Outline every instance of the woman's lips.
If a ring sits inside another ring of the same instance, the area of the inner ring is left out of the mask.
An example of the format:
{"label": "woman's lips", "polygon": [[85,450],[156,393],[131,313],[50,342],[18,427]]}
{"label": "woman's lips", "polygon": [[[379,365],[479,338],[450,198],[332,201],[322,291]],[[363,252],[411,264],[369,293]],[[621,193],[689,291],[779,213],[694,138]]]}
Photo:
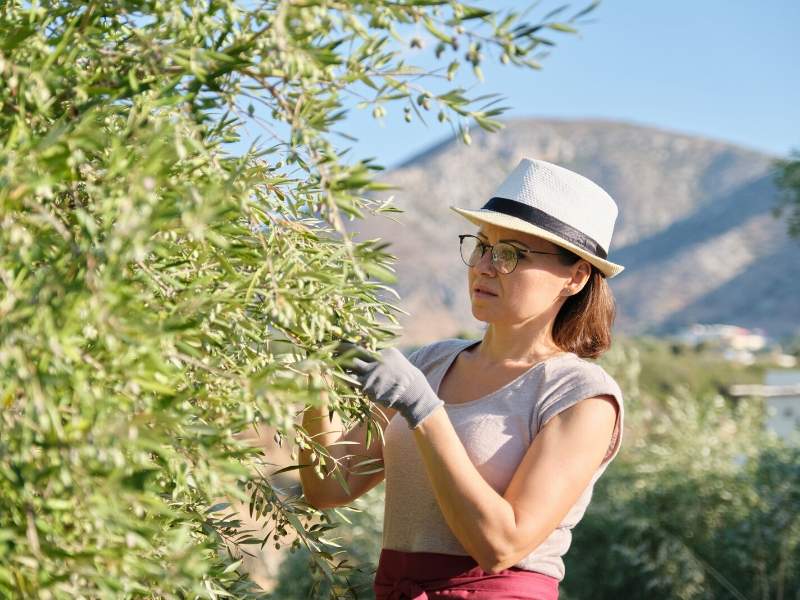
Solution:
{"label": "woman's lips", "polygon": [[475,296],[479,297],[483,297],[492,298],[498,296],[495,294],[489,293],[481,290],[479,289],[475,289],[474,292]]}

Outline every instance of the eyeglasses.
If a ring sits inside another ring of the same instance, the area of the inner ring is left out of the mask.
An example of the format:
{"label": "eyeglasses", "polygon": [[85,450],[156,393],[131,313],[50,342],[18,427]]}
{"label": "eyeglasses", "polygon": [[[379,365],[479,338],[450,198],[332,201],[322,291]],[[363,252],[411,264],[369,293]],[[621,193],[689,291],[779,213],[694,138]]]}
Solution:
{"label": "eyeglasses", "polygon": [[519,258],[523,257],[524,253],[557,255],[559,253],[523,249],[505,242],[501,242],[491,245],[483,242],[476,236],[468,234],[458,235],[460,242],[460,251],[463,262],[468,266],[475,266],[481,259],[487,249],[491,249],[491,259],[494,266],[500,273],[507,274],[513,272],[518,263]]}

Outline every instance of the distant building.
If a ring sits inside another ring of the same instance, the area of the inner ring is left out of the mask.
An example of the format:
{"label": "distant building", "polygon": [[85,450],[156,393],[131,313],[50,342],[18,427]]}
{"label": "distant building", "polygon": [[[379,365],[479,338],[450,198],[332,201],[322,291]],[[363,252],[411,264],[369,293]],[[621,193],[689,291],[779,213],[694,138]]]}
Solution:
{"label": "distant building", "polygon": [[754,364],[756,360],[755,355],[750,350],[727,348],[722,351],[723,358],[728,361],[737,363],[745,366]]}
{"label": "distant building", "polygon": [[773,357],[773,361],[777,367],[790,368],[797,366],[798,361],[796,357],[790,354],[780,353],[776,353]]}
{"label": "distant building", "polygon": [[677,336],[681,341],[690,345],[696,345],[703,343],[717,344],[733,350],[745,350],[753,352],[758,351],[766,347],[768,341],[762,330],[756,329],[751,330],[740,326],[725,324],[695,324],[679,332]]}
{"label": "distant building", "polygon": [[727,324],[695,324],[677,333],[675,337],[684,344],[695,347],[702,344],[718,349],[727,360],[747,365],[755,362],[754,353],[767,348],[768,340],[762,330],[756,329],[751,330],[743,327]]}
{"label": "distant building", "polygon": [[763,397],[766,402],[767,412],[766,428],[773,431],[787,442],[793,437],[800,442],[800,370],[767,370],[764,385],[734,385],[729,390],[732,396],[752,396]]}

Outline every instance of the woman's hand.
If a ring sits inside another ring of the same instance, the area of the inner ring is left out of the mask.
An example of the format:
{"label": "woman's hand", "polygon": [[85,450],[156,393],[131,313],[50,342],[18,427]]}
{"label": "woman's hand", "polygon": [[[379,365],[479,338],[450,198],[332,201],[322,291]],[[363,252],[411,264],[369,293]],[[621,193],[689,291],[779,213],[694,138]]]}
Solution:
{"label": "woman's hand", "polygon": [[428,383],[424,374],[416,367],[396,348],[386,348],[376,356],[360,346],[347,342],[341,342],[336,352],[346,357],[353,356],[349,361],[345,361],[345,370],[354,373],[366,395],[373,401],[383,406],[397,410],[407,421],[411,429],[416,428],[427,416],[444,403],[434,392]]}

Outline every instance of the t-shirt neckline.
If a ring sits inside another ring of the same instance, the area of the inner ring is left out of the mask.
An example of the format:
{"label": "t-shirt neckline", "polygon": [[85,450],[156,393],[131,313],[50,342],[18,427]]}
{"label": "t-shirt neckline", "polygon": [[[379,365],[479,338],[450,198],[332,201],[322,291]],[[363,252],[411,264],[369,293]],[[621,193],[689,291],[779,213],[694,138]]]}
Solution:
{"label": "t-shirt neckline", "polygon": [[[467,402],[451,403],[445,402],[444,407],[454,407],[469,406],[478,403],[494,396],[510,387],[534,371],[541,365],[553,360],[574,354],[570,352],[563,352],[549,357],[533,365],[514,379],[496,390],[476,399]],[[436,384],[435,391],[438,396],[440,386],[445,376],[461,352],[480,343],[483,340],[466,340],[467,344],[458,346],[446,363]]]}

